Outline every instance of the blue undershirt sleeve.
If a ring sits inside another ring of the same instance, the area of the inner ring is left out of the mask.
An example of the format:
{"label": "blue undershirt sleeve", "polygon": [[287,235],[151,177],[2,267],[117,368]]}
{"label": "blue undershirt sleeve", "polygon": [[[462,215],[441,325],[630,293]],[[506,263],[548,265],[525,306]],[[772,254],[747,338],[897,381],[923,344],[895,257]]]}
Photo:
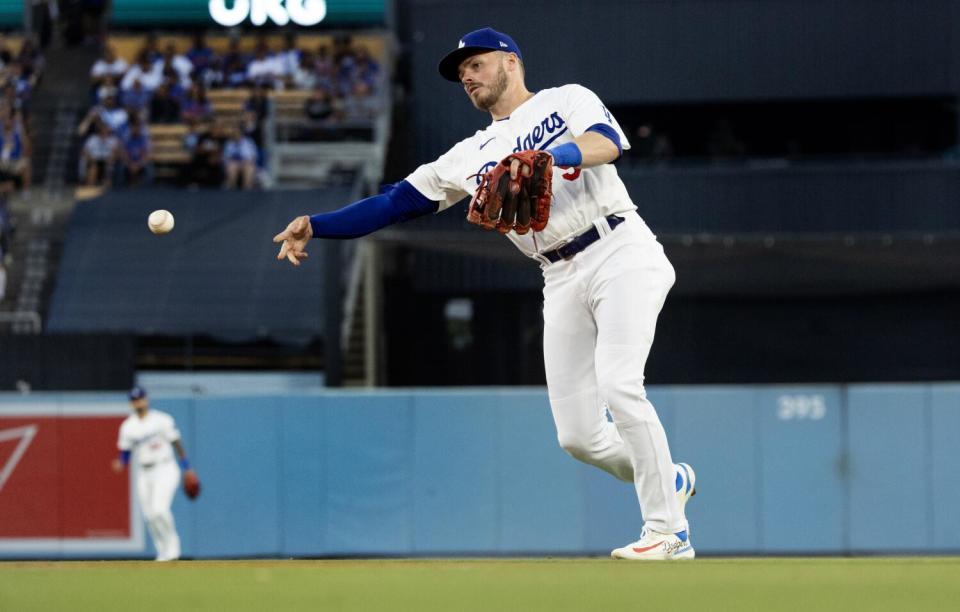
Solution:
{"label": "blue undershirt sleeve", "polygon": [[609,125],[604,123],[598,123],[589,127],[586,131],[590,132],[590,131],[598,133],[610,139],[617,147],[619,152],[618,157],[622,155],[623,150],[619,135],[616,130]]}
{"label": "blue undershirt sleeve", "polygon": [[413,187],[407,180],[389,186],[380,194],[360,200],[336,211],[311,216],[310,221],[314,238],[338,238],[345,239],[361,237],[392,224],[409,220],[438,211],[439,203],[428,199]]}

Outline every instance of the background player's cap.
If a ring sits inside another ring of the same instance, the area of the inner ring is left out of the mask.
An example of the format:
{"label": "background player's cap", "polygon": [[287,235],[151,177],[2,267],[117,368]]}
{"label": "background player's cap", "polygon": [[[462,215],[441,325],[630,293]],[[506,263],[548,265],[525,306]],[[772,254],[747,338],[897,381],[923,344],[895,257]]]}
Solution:
{"label": "background player's cap", "polygon": [[144,388],[138,386],[134,386],[129,392],[128,396],[131,401],[139,400],[146,397],[147,393]]}
{"label": "background player's cap", "polygon": [[458,71],[460,63],[466,58],[479,52],[496,50],[515,53],[522,61],[522,56],[518,47],[514,40],[509,36],[487,27],[466,34],[460,40],[457,48],[446,55],[440,62],[438,68],[441,75],[446,79],[453,82],[459,82]]}

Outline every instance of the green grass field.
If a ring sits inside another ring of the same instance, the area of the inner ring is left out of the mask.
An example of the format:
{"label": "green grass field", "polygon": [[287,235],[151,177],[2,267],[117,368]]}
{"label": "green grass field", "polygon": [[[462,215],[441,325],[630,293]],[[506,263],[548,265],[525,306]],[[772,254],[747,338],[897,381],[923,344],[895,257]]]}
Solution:
{"label": "green grass field", "polygon": [[0,562],[0,611],[68,610],[76,611],[283,610],[535,611],[539,610],[583,612],[681,610],[795,610],[808,612],[832,610],[906,611],[923,610],[960,610],[960,558],[811,558],[699,559],[693,562],[634,563],[597,559],[388,560],[282,561],[191,561],[163,564],[141,562]]}

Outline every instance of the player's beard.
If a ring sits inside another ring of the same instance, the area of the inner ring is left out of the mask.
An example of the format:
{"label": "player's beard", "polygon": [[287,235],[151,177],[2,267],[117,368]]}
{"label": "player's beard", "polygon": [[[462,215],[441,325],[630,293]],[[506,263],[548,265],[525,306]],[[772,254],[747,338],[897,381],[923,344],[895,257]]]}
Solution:
{"label": "player's beard", "polygon": [[471,97],[471,101],[478,110],[489,111],[499,100],[506,90],[508,85],[507,76],[502,63],[502,61],[498,68],[495,82],[487,88],[489,90],[487,94],[482,94],[475,98]]}

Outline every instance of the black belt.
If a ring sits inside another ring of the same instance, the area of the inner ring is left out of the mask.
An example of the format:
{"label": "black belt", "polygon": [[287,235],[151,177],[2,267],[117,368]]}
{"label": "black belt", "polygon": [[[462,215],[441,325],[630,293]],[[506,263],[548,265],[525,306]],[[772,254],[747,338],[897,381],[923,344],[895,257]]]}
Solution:
{"label": "black belt", "polygon": [[[566,260],[571,258],[601,238],[600,232],[595,225],[589,229],[558,248],[540,254],[552,263],[562,260]],[[608,215],[606,219],[611,230],[615,228],[626,219],[616,215]]]}

